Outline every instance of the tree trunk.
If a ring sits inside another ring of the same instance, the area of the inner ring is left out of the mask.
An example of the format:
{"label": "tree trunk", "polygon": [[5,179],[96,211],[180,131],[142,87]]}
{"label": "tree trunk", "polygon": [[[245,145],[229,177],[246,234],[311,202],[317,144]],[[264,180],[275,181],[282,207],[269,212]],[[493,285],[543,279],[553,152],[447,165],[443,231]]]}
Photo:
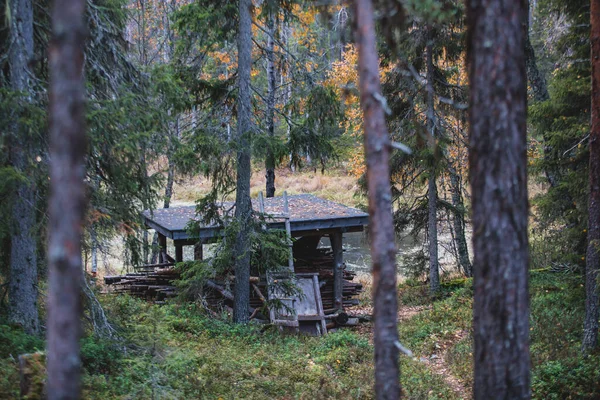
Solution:
{"label": "tree trunk", "polygon": [[431,162],[428,181],[428,228],[429,250],[429,265],[430,293],[434,294],[438,292],[440,287],[438,248],[437,219],[437,203],[438,197],[437,193],[435,157],[435,147],[437,146],[435,138],[435,120],[434,97],[434,89],[433,85],[434,77],[433,50],[433,39],[430,26],[427,30],[428,41],[426,47],[427,103],[427,126],[428,132],[431,136],[432,150],[433,156]]}
{"label": "tree trunk", "polygon": [[527,76],[533,92],[535,101],[545,101],[550,98],[545,77],[538,69],[535,51],[531,43],[529,31],[530,26],[529,21],[529,1],[527,1],[527,17],[524,22],[525,30],[525,50],[526,60]]}
{"label": "tree trunk", "polygon": [[464,219],[465,209],[462,194],[462,189],[461,178],[452,166],[449,171],[450,175],[451,191],[452,203],[455,210],[453,212],[453,227],[455,235],[455,241],[457,252],[459,266],[463,273],[467,277],[472,277],[473,271],[469,256],[467,242],[465,232],[465,217]]}
{"label": "tree trunk", "polygon": [[[167,179],[165,188],[165,192],[163,200],[163,208],[169,208],[173,193],[175,170],[175,157],[174,159],[175,146],[174,142],[180,138],[179,117],[177,117],[174,124],[175,138],[173,136],[173,132],[169,133],[169,142],[167,153],[168,170],[167,171]],[[150,247],[152,251],[151,250],[150,264],[157,264],[158,254],[158,234],[155,232],[153,236],[152,242]],[[145,258],[144,262],[147,262]]]}
{"label": "tree trunk", "polygon": [[357,0],[353,3],[356,22],[355,38],[358,51],[358,66],[360,81],[361,104],[364,117],[364,134],[370,221],[370,244],[373,267],[375,369],[375,390],[377,399],[399,399],[401,392],[399,378],[397,316],[396,267],[396,256],[395,237],[392,213],[389,160],[390,156],[390,140],[388,136],[383,106],[380,100],[382,95],[379,74],[379,60],[376,47],[373,7],[370,0]]}
{"label": "tree trunk", "polygon": [[93,222],[90,228],[91,246],[91,272],[93,277],[95,278],[97,273],[98,265],[98,248],[99,246],[97,234],[97,230]]}
{"label": "tree trunk", "polygon": [[[532,89],[535,102],[542,102],[550,99],[546,80],[544,76],[538,69],[535,51],[531,43],[529,31],[530,25],[530,14],[529,1],[527,1],[527,8],[528,16],[524,22],[525,42],[526,65],[528,81]],[[547,164],[544,169],[544,173],[549,184],[552,188],[558,184],[558,174],[556,169]],[[550,155],[552,148],[549,143],[550,141],[548,132],[544,132],[542,136],[544,144],[543,153],[544,151],[544,159],[549,165],[550,161]]]}
{"label": "tree trunk", "polygon": [[250,175],[251,171],[250,154],[250,120],[251,103],[250,82],[252,35],[251,27],[252,21],[252,0],[239,0],[238,64],[238,76],[237,125],[237,140],[238,144],[237,161],[236,203],[235,216],[238,222],[238,232],[234,250],[235,258],[235,270],[234,307],[233,318],[236,323],[246,323],[249,317],[248,312],[250,291],[248,283],[250,274],[250,235],[252,212],[252,206],[250,196]]}
{"label": "tree trunk", "polygon": [[[286,137],[288,141],[291,139],[291,133],[292,107],[289,106],[292,100],[292,89],[294,77],[293,76],[293,67],[290,62],[291,57],[286,51],[284,54],[284,63],[287,69],[287,76],[288,82],[285,86],[284,103],[287,110],[286,127]],[[289,50],[289,39],[292,35],[292,31],[289,22],[284,21],[282,31],[281,29],[283,47]],[[289,167],[291,172],[295,172],[295,166],[292,160],[292,152],[289,155]],[[284,86],[284,74],[280,74],[282,79],[281,86]]]}
{"label": "tree trunk", "polygon": [[85,0],[55,0],[53,11],[53,35],[49,51],[50,87],[50,127],[51,193],[49,203],[49,241],[48,245],[49,265],[49,282],[47,336],[48,357],[47,362],[48,373],[47,390],[49,399],[78,399],[80,395],[80,371],[79,342],[82,330],[80,320],[82,310],[81,293],[83,274],[81,255],[81,245],[86,204],[85,175],[85,158],[86,148],[84,104],[85,90],[83,74],[85,33],[86,29],[84,20]]}
{"label": "tree trunk", "polygon": [[470,143],[469,160],[472,191],[474,262],[474,398],[479,399],[526,399],[530,397],[529,315],[528,282],[528,221],[526,133],[527,98],[527,83],[523,23],[527,15],[524,2],[520,0],[472,0],[468,2],[470,103]]}
{"label": "tree trunk", "polygon": [[[12,210],[13,225],[11,239],[9,294],[9,318],[11,322],[22,326],[27,333],[34,334],[39,331],[39,322],[37,306],[37,246],[36,223],[36,191],[34,182],[28,180],[18,184]],[[11,89],[22,93],[26,103],[32,102],[32,93],[29,64],[33,57],[33,8],[31,0],[10,0],[11,15],[10,19],[12,44],[9,49],[9,65]],[[10,161],[15,170],[27,178],[31,177],[28,166],[33,158],[33,145],[31,135],[16,121],[12,126],[13,132],[10,145]]]}
{"label": "tree trunk", "polygon": [[[275,66],[274,43],[274,36],[276,32],[276,16],[275,5],[271,3],[267,24],[267,31],[268,29],[266,54],[267,62],[267,82],[268,86],[267,91],[267,131],[270,142],[274,140],[274,121],[276,80]],[[267,152],[266,161],[266,198],[274,197],[275,193],[275,157],[271,145],[270,145]]]}
{"label": "tree trunk", "polygon": [[586,309],[584,325],[584,333],[582,347],[584,353],[596,347],[598,340],[599,318],[597,282],[600,260],[600,0],[591,0],[591,53],[592,75],[591,122],[591,127],[589,147],[589,184],[590,188],[588,210],[589,214],[588,227],[588,242],[586,258]]}

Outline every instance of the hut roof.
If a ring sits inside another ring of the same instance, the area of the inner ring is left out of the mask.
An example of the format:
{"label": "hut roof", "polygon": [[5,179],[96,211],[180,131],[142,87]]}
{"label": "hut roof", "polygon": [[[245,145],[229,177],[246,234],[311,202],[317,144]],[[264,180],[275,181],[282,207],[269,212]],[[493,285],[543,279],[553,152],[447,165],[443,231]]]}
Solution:
{"label": "hut roof", "polygon": [[[333,229],[345,231],[361,231],[368,221],[368,214],[356,209],[331,201],[307,194],[288,196],[289,215],[292,235],[300,236],[314,232],[318,233]],[[199,219],[196,215],[195,206],[186,206],[144,211],[143,217],[147,226],[174,240],[185,240],[198,239],[198,236],[191,236],[186,229],[190,221]],[[284,206],[283,196],[264,199],[265,213],[269,215],[279,216],[283,214]],[[220,228],[215,225],[202,226],[199,233],[199,238],[212,238],[220,235]],[[273,218],[268,221],[269,227],[275,229],[284,229],[284,221],[280,218]],[[223,204],[223,209],[233,208],[233,202],[227,202]],[[258,200],[252,200],[254,210],[258,210]]]}

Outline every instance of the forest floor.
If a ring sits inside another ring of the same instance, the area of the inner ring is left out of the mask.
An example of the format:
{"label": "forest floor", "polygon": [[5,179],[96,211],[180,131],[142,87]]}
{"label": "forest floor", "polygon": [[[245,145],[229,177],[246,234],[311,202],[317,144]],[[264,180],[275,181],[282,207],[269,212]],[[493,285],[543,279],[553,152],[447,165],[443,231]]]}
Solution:
{"label": "forest floor", "polygon": [[[343,329],[321,338],[287,335],[257,326],[238,326],[209,317],[195,304],[154,305],[125,296],[100,296],[107,314],[120,338],[116,341],[95,337],[89,332],[82,342],[82,356],[84,368],[84,399],[177,399],[190,398],[213,399],[327,399],[373,399],[372,325],[364,324],[352,329]],[[469,399],[472,382],[472,339],[471,330],[472,280],[463,279],[444,282],[441,295],[434,299],[428,297],[426,284],[406,281],[399,286],[399,340],[415,354],[413,358],[401,357],[401,379],[406,399]],[[582,358],[579,351],[584,304],[582,276],[541,270],[531,272],[531,340],[533,397],[537,399],[591,399],[600,397],[600,354]],[[17,358],[19,354],[44,349],[43,339],[25,335],[18,329],[0,322],[0,398],[16,398],[19,388]],[[364,303],[356,312],[369,312],[370,303],[365,293]]]}
{"label": "forest floor", "polygon": [[[117,333],[117,339],[95,337],[87,320],[86,335],[82,340],[84,399],[239,399],[373,399],[373,332],[371,322],[340,330],[321,338],[287,335],[255,325],[241,326],[207,316],[199,304],[174,303],[158,306],[126,296],[99,295],[109,320]],[[401,379],[405,396],[409,399],[470,399],[472,382],[472,283],[470,279],[444,280],[440,296],[431,299],[426,283],[404,279],[399,285],[398,325],[400,342],[414,353],[414,357],[401,356]],[[580,349],[584,304],[583,277],[577,274],[536,270],[531,273],[531,314],[532,392],[535,399],[600,399],[600,353],[582,359]],[[309,193],[353,206],[366,205],[366,198],[354,195],[357,191],[356,179],[341,169],[329,170],[324,175],[310,171],[292,172],[284,168],[276,173],[278,193],[285,190],[290,194]],[[44,350],[44,339],[25,335],[19,328],[7,325],[4,312],[0,312],[0,398],[17,398],[19,389],[18,354]],[[180,182],[175,188],[174,203],[191,203],[208,190],[208,181],[198,178]],[[360,295],[361,305],[349,312],[372,314],[369,277],[364,276],[365,291]],[[258,171],[252,175],[252,192],[254,196],[265,187],[262,172]]]}

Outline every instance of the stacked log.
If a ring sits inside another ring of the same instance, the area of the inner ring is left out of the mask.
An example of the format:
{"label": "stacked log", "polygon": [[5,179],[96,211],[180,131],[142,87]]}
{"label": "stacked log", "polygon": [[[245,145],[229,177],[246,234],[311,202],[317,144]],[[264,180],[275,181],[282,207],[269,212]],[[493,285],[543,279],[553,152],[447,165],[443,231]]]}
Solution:
{"label": "stacked log", "polygon": [[[151,301],[161,302],[168,298],[176,296],[177,289],[174,283],[180,276],[171,263],[147,265],[136,269],[136,272],[117,276],[106,276],[103,281],[117,293],[125,293]],[[333,278],[333,257],[332,252],[324,249],[312,249],[312,251],[298,254],[295,261],[295,272],[300,273],[318,273],[320,285],[321,297],[325,314],[332,314],[338,311],[334,307]],[[204,299],[211,308],[219,309],[232,307],[232,299],[226,293],[233,293],[233,276],[225,278],[212,280],[207,286],[203,294]],[[356,274],[352,271],[344,270],[343,293],[343,305],[345,309],[358,305],[359,301],[356,297],[363,291],[363,284],[353,281]],[[250,309],[262,309],[267,293],[266,280],[252,277],[250,281]]]}
{"label": "stacked log", "polygon": [[127,293],[133,296],[140,297],[152,301],[163,301],[167,298],[176,296],[176,288],[173,283],[179,278],[179,273],[171,267],[164,267],[163,265],[155,266],[148,265],[140,268],[141,272],[129,273],[124,275],[104,277],[104,282],[108,285],[112,287],[115,293]]}

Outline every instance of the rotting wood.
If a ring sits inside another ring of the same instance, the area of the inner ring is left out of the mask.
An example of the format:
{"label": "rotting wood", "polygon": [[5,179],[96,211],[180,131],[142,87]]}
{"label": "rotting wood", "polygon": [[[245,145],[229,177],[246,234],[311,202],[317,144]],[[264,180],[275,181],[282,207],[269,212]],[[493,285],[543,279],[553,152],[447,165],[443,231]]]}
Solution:
{"label": "rotting wood", "polygon": [[256,284],[252,283],[251,285],[253,289],[257,295],[263,303],[266,303],[266,299]]}

